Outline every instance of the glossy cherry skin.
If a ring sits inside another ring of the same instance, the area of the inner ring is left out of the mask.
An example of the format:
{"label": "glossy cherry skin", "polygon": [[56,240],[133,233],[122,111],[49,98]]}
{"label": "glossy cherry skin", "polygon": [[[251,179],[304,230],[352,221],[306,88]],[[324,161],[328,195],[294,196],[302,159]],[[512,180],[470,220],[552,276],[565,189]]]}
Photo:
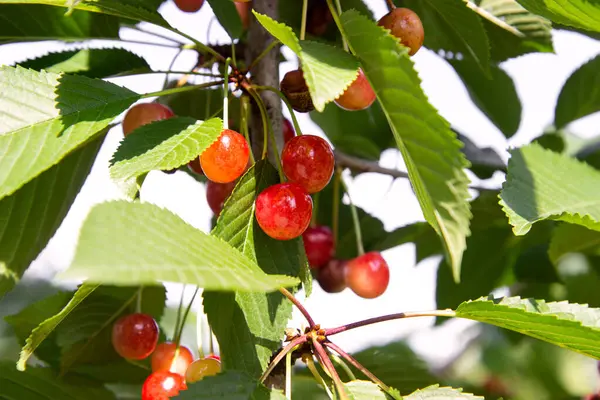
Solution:
{"label": "glossy cherry skin", "polygon": [[409,55],[414,55],[421,47],[424,41],[424,29],[421,21],[418,15],[413,11],[407,8],[398,7],[386,14],[378,21],[378,25],[390,30],[392,35],[396,36],[404,46],[409,47]]}
{"label": "glossy cherry skin", "polygon": [[347,260],[341,260],[333,259],[325,265],[317,270],[316,274],[316,278],[320,286],[325,292],[332,293],[337,293],[342,291],[347,287],[346,282],[346,274]]}
{"label": "glossy cherry skin", "polygon": [[290,140],[296,136],[292,123],[287,119],[283,117],[283,135],[284,143],[286,143]]}
{"label": "glossy cherry skin", "polygon": [[209,206],[215,215],[218,216],[222,210],[225,202],[229,197],[233,191],[236,185],[236,181],[228,183],[216,183],[208,180],[206,187],[206,194],[207,202]]}
{"label": "glossy cherry skin", "polygon": [[189,366],[186,372],[185,377],[187,383],[193,383],[201,380],[207,376],[213,376],[221,372],[221,361],[211,357],[207,357],[195,361]]}
{"label": "glossy cherry skin", "polygon": [[390,274],[388,265],[379,252],[370,252],[349,261],[348,262],[346,272],[346,283],[356,294],[363,298],[372,299],[378,297],[385,292],[389,283]]}
{"label": "glossy cherry skin", "polygon": [[368,81],[362,69],[360,69],[357,77],[350,85],[343,94],[336,99],[335,102],[338,106],[346,110],[351,111],[364,110],[371,106],[376,99],[376,94]]}
{"label": "glossy cherry skin", "polygon": [[252,8],[252,2],[250,1],[235,1],[234,4],[240,17],[242,24],[242,25],[244,29],[248,29],[250,22],[250,11]]}
{"label": "glossy cherry skin", "polygon": [[278,240],[289,240],[300,236],[308,228],[312,214],[312,200],[309,194],[299,185],[295,183],[281,183],[269,187],[261,192],[257,197],[256,202],[256,209],[255,213],[258,224],[267,235]]}
{"label": "glossy cherry skin", "polygon": [[184,346],[180,346],[178,350],[175,343],[167,342],[158,345],[152,355],[151,360],[152,372],[165,371],[169,371],[180,375],[184,375],[188,367],[193,361],[193,356],[190,350]]}
{"label": "glossy cherry skin", "polygon": [[313,268],[318,268],[324,266],[331,260],[335,253],[334,244],[334,240],[332,232],[327,226],[316,226],[312,227],[308,227],[302,235],[305,249],[309,264]]}
{"label": "glossy cherry skin", "polygon": [[112,330],[112,343],[114,348],[118,354],[127,359],[134,359],[139,360],[148,357],[155,349],[157,344],[159,333],[158,325],[151,315],[135,313],[123,317],[116,321]]}
{"label": "glossy cherry skin", "polygon": [[204,173],[201,167],[200,162],[200,157],[196,157],[196,158],[188,163],[188,165],[189,169],[195,173],[200,175],[204,175]]}
{"label": "glossy cherry skin", "polygon": [[145,381],[142,388],[142,400],[168,400],[172,397],[179,395],[181,390],[186,390],[187,386],[183,376],[169,371],[160,371],[158,372],[153,372]]}
{"label": "glossy cherry skin", "polygon": [[286,97],[295,111],[305,113],[314,110],[314,105],[302,71],[300,70],[294,70],[286,73],[280,84],[280,89]]}
{"label": "glossy cherry skin", "polygon": [[174,2],[178,8],[182,11],[186,12],[191,13],[199,11],[204,3],[204,0],[174,0]]}
{"label": "glossy cherry skin", "polygon": [[317,136],[311,135],[304,135],[293,138],[285,144],[282,152],[281,159],[284,172],[289,181],[300,184],[309,193],[316,193],[323,189],[329,182],[333,174],[335,161],[333,152],[331,146],[323,139]]}
{"label": "glossy cherry skin", "polygon": [[308,12],[308,17],[306,29],[309,34],[316,36],[321,36],[326,33],[329,26],[333,21],[333,17],[325,1],[318,1],[313,3]]}
{"label": "glossy cherry skin", "polygon": [[249,161],[249,147],[244,136],[230,129],[225,129],[217,140],[209,148],[204,151],[200,157],[200,163],[206,177],[213,182],[222,183],[227,183],[232,182],[241,176],[246,169]]}
{"label": "glossy cherry skin", "polygon": [[136,129],[142,126],[153,122],[170,118],[175,115],[169,107],[158,103],[142,103],[134,106],[128,110],[124,117],[122,124],[123,133],[126,136]]}

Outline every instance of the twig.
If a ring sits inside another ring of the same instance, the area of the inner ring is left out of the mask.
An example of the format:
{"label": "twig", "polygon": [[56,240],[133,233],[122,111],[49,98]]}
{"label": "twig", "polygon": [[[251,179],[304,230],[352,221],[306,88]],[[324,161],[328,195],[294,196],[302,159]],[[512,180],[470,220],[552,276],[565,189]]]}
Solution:
{"label": "twig", "polygon": [[305,334],[294,339],[281,350],[273,360],[265,371],[260,378],[259,382],[263,383],[268,376],[279,362],[286,356],[288,352],[292,351],[295,347],[299,345],[307,342],[308,338]]}
{"label": "twig", "polygon": [[311,316],[301,303],[298,300],[295,296],[286,289],[284,288],[280,288],[279,291],[296,306],[308,322],[310,329],[314,328],[316,324],[315,323]]}

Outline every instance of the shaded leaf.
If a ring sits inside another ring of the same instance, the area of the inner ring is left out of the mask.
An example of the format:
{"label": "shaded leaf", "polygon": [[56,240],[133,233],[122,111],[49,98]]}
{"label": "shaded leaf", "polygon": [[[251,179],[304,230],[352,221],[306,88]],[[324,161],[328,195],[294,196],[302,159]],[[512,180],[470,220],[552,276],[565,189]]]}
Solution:
{"label": "shaded leaf", "polygon": [[439,387],[439,385],[433,385],[426,388],[417,390],[409,395],[402,398],[405,400],[479,400],[483,400],[483,397],[474,395],[469,393],[463,393],[462,389],[458,389],[447,387]]}
{"label": "shaded leaf", "polygon": [[231,38],[236,39],[242,35],[243,31],[242,22],[233,1],[213,0],[208,0],[209,3],[217,19]]}
{"label": "shaded leaf", "polygon": [[352,399],[357,400],[386,400],[387,398],[386,394],[375,384],[369,381],[354,380],[344,384],[350,393]]}
{"label": "shaded leaf", "polygon": [[581,0],[518,0],[520,4],[532,12],[549,19],[554,22],[596,32],[600,32],[600,5],[597,1]]}
{"label": "shaded leaf", "polygon": [[500,195],[502,206],[516,235],[525,235],[534,223],[546,219],[559,220],[584,226],[600,231],[600,176],[600,172],[586,164],[569,157],[546,150],[534,143],[521,148],[513,150],[509,161],[507,178]]}
{"label": "shaded leaf", "polygon": [[[115,201],[95,206],[84,222],[74,260],[68,270],[59,275],[63,278],[87,278],[90,283],[98,283],[122,285],[131,284],[155,284],[159,281],[167,281],[194,284],[206,289],[221,290],[272,291],[282,286],[295,285],[298,281],[294,278],[278,275],[266,275],[255,263],[218,238],[206,234],[194,228],[169,211],[150,204]],[[108,269],[112,274],[105,274]]]}
{"label": "shaded leaf", "polygon": [[179,396],[173,397],[173,399],[184,400],[218,399],[237,400],[266,400],[270,399],[277,400],[285,399],[285,396],[273,391],[269,390],[247,375],[236,371],[228,371],[214,376],[207,377],[195,383],[188,384],[188,389],[181,392]]}
{"label": "shaded leaf", "polygon": [[550,258],[553,263],[557,264],[561,257],[569,253],[579,253],[600,255],[600,232],[588,229],[582,226],[564,223],[558,226],[553,231],[548,252]]}
{"label": "shaded leaf", "polygon": [[449,128],[448,124],[428,102],[420,86],[420,82],[404,47],[399,44],[398,40],[366,18],[353,11],[347,11],[341,17],[344,28],[348,34],[349,44],[360,59],[363,68],[376,93],[391,126],[398,146],[406,163],[410,179],[426,219],[443,239],[455,280],[459,280],[461,260],[469,230],[468,226],[470,217],[467,186],[468,180],[463,170],[468,164],[460,150],[460,145]]}

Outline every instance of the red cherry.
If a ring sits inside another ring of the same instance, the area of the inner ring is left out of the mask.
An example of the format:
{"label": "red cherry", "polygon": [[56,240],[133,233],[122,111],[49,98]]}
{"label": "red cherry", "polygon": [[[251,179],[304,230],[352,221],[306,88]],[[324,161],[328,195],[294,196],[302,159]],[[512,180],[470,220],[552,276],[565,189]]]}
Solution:
{"label": "red cherry", "polygon": [[176,343],[166,342],[158,345],[152,355],[151,360],[152,372],[165,371],[169,371],[181,375],[185,375],[187,368],[193,361],[193,356],[190,350],[184,346],[180,346],[178,350]]}
{"label": "red cherry", "polygon": [[123,120],[122,125],[124,135],[126,136],[136,129],[142,126],[153,122],[170,118],[175,115],[169,107],[158,103],[142,103],[134,106],[128,110]]}
{"label": "red cherry", "polygon": [[287,119],[283,117],[283,133],[284,143],[286,143],[290,140],[296,136],[292,123]]}
{"label": "red cherry", "polygon": [[200,162],[200,157],[196,157],[196,158],[188,163],[188,166],[190,170],[200,175],[204,175],[204,173],[201,167]]}
{"label": "red cherry", "polygon": [[309,224],[312,216],[312,200],[310,196],[301,186],[295,183],[281,183],[269,187],[263,191],[257,196],[256,203],[256,218],[259,225],[267,235],[275,239],[282,240],[289,240],[298,237],[305,231]]}
{"label": "red cherry", "polygon": [[390,30],[392,35],[396,36],[404,46],[409,47],[409,55],[414,55],[421,47],[424,41],[424,29],[421,21],[418,15],[413,11],[407,8],[397,7],[384,16],[378,21],[378,25]]}
{"label": "red cherry", "polygon": [[208,204],[211,209],[216,216],[218,216],[222,210],[225,202],[229,197],[233,191],[236,185],[236,181],[228,183],[216,183],[208,180],[206,187],[206,196]]}
{"label": "red cherry", "polygon": [[149,356],[155,349],[158,339],[159,331],[157,323],[150,315],[138,313],[134,313],[121,318],[113,325],[112,334],[112,343],[114,348],[118,354],[127,359],[143,359]]}
{"label": "red cherry", "polygon": [[317,36],[321,36],[326,33],[329,26],[333,21],[333,17],[325,1],[321,1],[313,4],[308,13],[308,18],[307,22],[306,31],[312,35]]}
{"label": "red cherry", "polygon": [[315,193],[323,189],[329,182],[333,174],[335,161],[333,152],[330,145],[323,139],[317,136],[311,135],[302,135],[294,138],[285,144],[282,154],[282,164],[284,172],[289,181],[297,183],[304,187],[308,193]]}
{"label": "red cherry", "polygon": [[348,262],[346,274],[346,281],[348,286],[359,296],[370,299],[378,297],[385,292],[389,282],[389,267],[379,252],[369,252]]}
{"label": "red cherry", "polygon": [[249,161],[249,147],[244,136],[230,129],[224,129],[217,141],[204,151],[200,157],[200,163],[206,177],[213,182],[222,183],[227,183],[232,182],[241,176],[246,169]]}
{"label": "red cherry", "polygon": [[309,264],[313,268],[318,268],[323,266],[331,260],[335,252],[334,249],[334,240],[332,232],[327,226],[316,226],[314,227],[308,227],[303,234],[303,240],[305,249]]}
{"label": "red cherry", "polygon": [[320,286],[325,292],[332,293],[337,293],[342,291],[347,287],[346,282],[346,275],[347,261],[333,259],[324,266],[318,269],[316,277]]}
{"label": "red cherry", "polygon": [[215,354],[209,354],[209,355],[205,357],[207,358],[214,359],[214,360],[221,361],[220,356],[219,356]]}
{"label": "red cherry", "polygon": [[181,390],[186,390],[187,386],[183,376],[178,374],[167,371],[161,371],[157,372],[153,372],[145,381],[142,388],[142,400],[169,400],[169,398],[179,395]]}
{"label": "red cherry", "polygon": [[174,0],[175,3],[178,8],[182,11],[186,12],[191,13],[199,11],[204,3],[204,0]]}
{"label": "red cherry", "polygon": [[357,77],[350,85],[341,96],[340,96],[334,101],[338,106],[346,110],[353,111],[366,109],[371,106],[376,99],[376,94],[368,81],[362,69],[360,69]]}
{"label": "red cherry", "polygon": [[250,1],[235,1],[234,4],[236,8],[242,22],[242,25],[244,29],[248,29],[250,21],[250,11],[252,7],[252,2]]}

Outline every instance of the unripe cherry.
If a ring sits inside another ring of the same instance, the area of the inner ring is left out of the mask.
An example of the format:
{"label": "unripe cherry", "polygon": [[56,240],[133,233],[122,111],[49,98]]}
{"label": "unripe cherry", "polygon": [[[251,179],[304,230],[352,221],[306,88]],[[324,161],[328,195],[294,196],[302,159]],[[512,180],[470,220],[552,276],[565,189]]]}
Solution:
{"label": "unripe cherry", "polygon": [[207,357],[195,361],[189,366],[186,372],[185,377],[187,383],[193,383],[199,381],[208,376],[213,376],[218,374],[221,370],[221,361],[211,357]]}
{"label": "unripe cherry", "polygon": [[376,99],[376,95],[372,87],[364,74],[363,70],[359,68],[359,72],[356,78],[345,91],[345,92],[336,99],[335,102],[339,107],[349,111],[353,111],[364,110],[371,106]]}
{"label": "unripe cherry", "polygon": [[123,134],[126,136],[136,129],[144,125],[157,121],[171,118],[175,115],[169,107],[158,103],[141,103],[130,108],[125,115],[122,124]]}
{"label": "unripe cherry", "polygon": [[241,176],[246,169],[249,161],[249,147],[245,138],[239,133],[229,129],[225,129],[213,144],[200,155],[200,162],[203,172],[209,180],[219,183],[227,183],[232,182]]}
{"label": "unripe cherry", "polygon": [[308,88],[302,70],[294,70],[286,73],[280,84],[280,89],[286,97],[294,110],[300,112],[305,113],[314,110],[314,105]]}
{"label": "unripe cherry", "polygon": [[151,315],[139,313],[134,313],[122,317],[114,323],[112,331],[112,343],[115,350],[118,354],[127,359],[133,359],[138,360],[146,358],[155,350],[159,334],[159,330],[158,325]]}
{"label": "unripe cherry", "polygon": [[312,200],[309,194],[299,185],[295,183],[281,183],[269,187],[261,192],[256,199],[256,209],[255,213],[258,224],[267,235],[278,240],[288,240],[293,239],[301,235],[309,225],[312,215]]}
{"label": "unripe cherry", "polygon": [[378,21],[378,25],[390,30],[392,35],[398,38],[403,45],[409,48],[409,55],[413,55],[422,47],[424,40],[424,29],[421,21],[418,15],[413,11],[407,8],[397,7],[384,16]]}
{"label": "unripe cherry", "polygon": [[335,163],[334,155],[331,146],[323,139],[317,136],[311,135],[301,135],[293,138],[286,143],[282,151],[281,158],[283,170],[289,181],[300,184],[309,193],[315,193],[323,189],[328,184],[332,177]]}
{"label": "unripe cherry", "polygon": [[390,274],[388,265],[379,252],[369,252],[349,261],[346,270],[346,283],[356,294],[364,298],[372,299],[378,297],[385,292],[389,283]]}

